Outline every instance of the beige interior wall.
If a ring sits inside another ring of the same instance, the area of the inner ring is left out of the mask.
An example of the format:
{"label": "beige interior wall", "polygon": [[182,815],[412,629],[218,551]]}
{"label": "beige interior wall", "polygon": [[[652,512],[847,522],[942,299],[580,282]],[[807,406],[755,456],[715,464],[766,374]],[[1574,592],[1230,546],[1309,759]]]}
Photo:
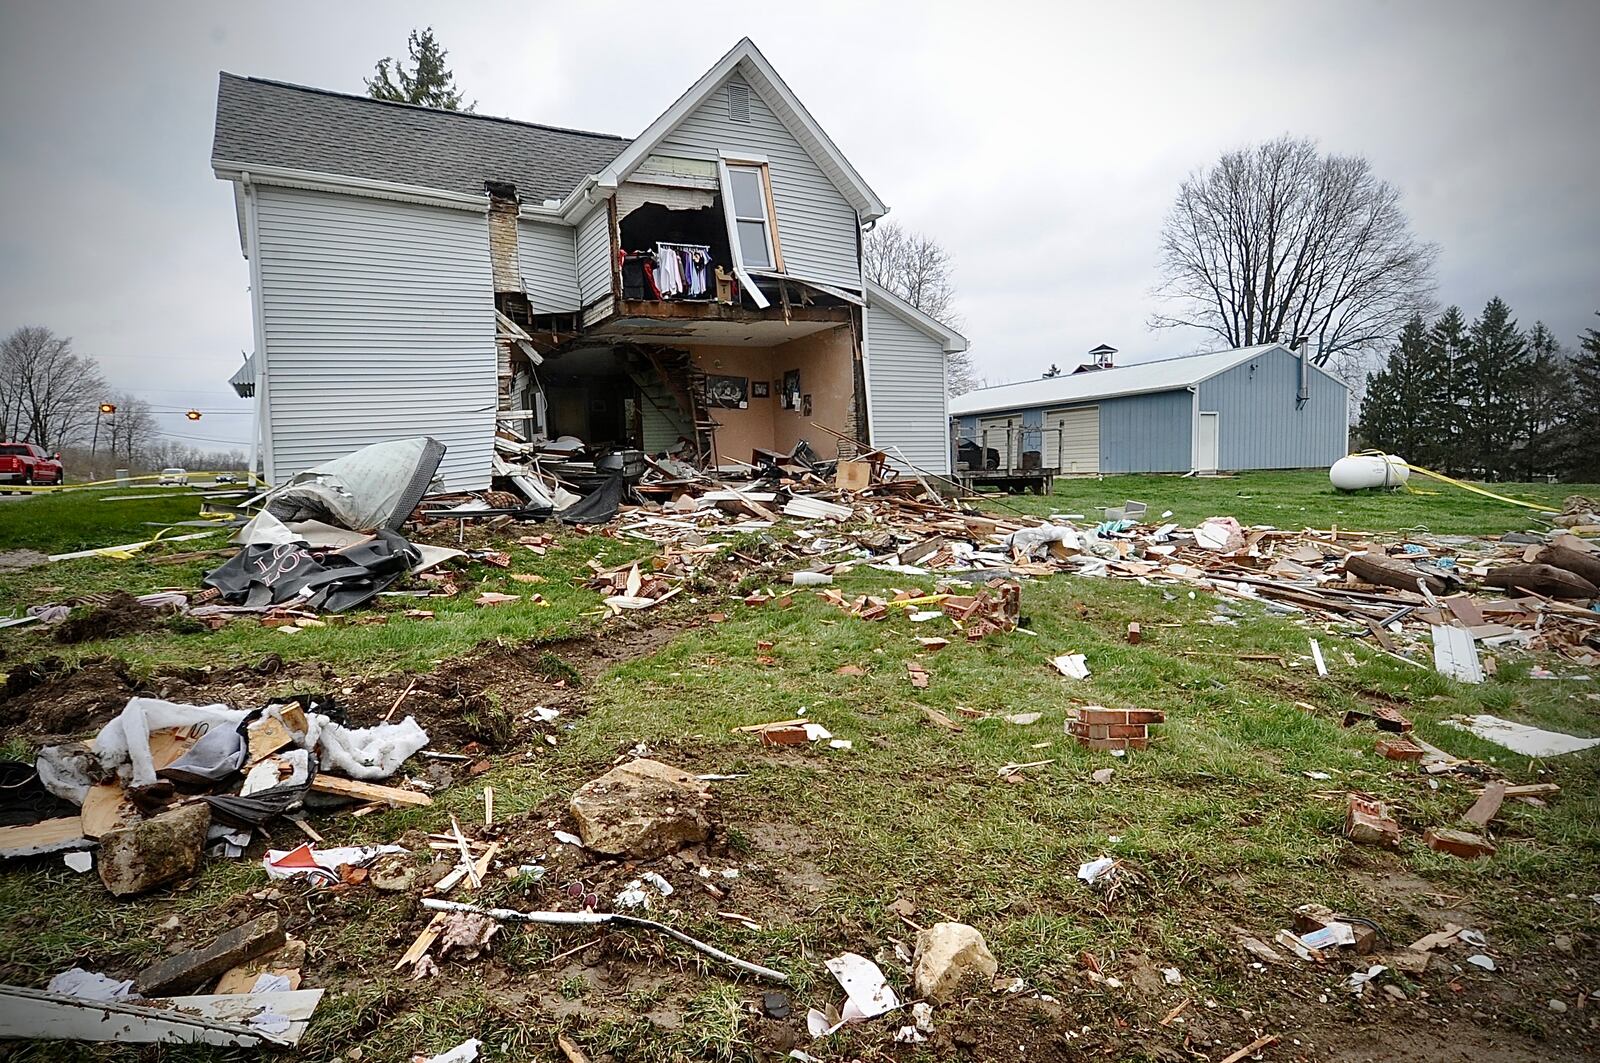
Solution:
{"label": "beige interior wall", "polygon": [[[838,456],[838,440],[814,426],[819,424],[841,433],[849,434],[851,421],[850,413],[854,389],[853,345],[849,326],[841,326],[792,341],[774,349],[774,449],[787,452],[803,437],[820,458],[829,459]],[[812,408],[808,416],[801,409],[783,410],[777,394],[785,371],[799,368],[801,394],[811,396]]]}
{"label": "beige interior wall", "polygon": [[[820,457],[831,458],[837,454],[837,440],[812,426],[814,422],[848,433],[854,380],[850,326],[839,326],[771,348],[701,346],[690,349],[694,364],[702,373],[747,377],[752,384],[766,380],[770,394],[765,398],[750,397],[748,410],[716,409],[709,412],[718,423],[717,448],[721,460],[750,461],[754,448],[788,452],[804,437]],[[799,369],[801,392],[812,396],[812,414],[781,408],[781,386],[785,371]]]}
{"label": "beige interior wall", "polygon": [[[775,388],[767,399],[750,397],[747,410],[719,408],[710,410],[709,416],[721,426],[716,432],[717,452],[722,460],[750,461],[753,448],[774,449],[773,417],[778,400]],[[710,375],[743,376],[754,382],[771,379],[772,349],[753,347],[702,346],[690,349],[693,362],[700,371]]]}

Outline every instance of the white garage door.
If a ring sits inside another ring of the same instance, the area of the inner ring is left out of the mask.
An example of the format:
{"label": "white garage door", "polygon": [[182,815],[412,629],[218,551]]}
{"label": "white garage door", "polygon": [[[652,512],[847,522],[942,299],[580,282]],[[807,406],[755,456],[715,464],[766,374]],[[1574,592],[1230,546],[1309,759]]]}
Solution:
{"label": "white garage door", "polygon": [[1097,473],[1099,469],[1099,421],[1098,406],[1046,413],[1043,446],[1046,467],[1055,467],[1062,474],[1081,473]]}
{"label": "white garage door", "polygon": [[1018,417],[981,418],[978,422],[977,442],[986,449],[995,451],[998,455],[1000,469],[1010,469],[1013,463],[1012,444],[1019,444],[1018,433],[1013,426],[1019,422],[1019,418]]}

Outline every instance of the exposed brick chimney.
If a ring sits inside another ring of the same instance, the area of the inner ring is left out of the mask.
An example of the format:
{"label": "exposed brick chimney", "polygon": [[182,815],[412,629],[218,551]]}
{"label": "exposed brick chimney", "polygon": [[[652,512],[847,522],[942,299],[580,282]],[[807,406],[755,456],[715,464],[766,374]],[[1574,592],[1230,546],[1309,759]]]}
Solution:
{"label": "exposed brick chimney", "polygon": [[522,292],[518,246],[518,228],[519,198],[514,184],[490,181],[484,185],[489,196],[488,224],[492,275],[495,293]]}

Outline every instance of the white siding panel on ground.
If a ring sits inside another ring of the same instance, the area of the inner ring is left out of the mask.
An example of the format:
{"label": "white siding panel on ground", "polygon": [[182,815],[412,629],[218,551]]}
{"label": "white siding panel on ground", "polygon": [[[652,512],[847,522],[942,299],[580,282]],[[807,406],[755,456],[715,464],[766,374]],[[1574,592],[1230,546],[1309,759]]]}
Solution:
{"label": "white siding panel on ground", "polygon": [[476,489],[488,486],[497,394],[494,308],[486,214],[390,201],[257,185],[254,192],[265,353],[272,477],[279,482],[306,468],[376,442],[424,434],[437,439],[448,448],[441,469],[448,490]]}
{"label": "white siding panel on ground", "polygon": [[942,343],[879,307],[867,308],[867,370],[870,383],[868,420],[872,446],[885,449],[896,446],[908,461],[924,470],[947,475],[951,470],[948,421],[945,412],[945,356]]}
{"label": "white siding panel on ground", "polygon": [[765,156],[768,160],[779,238],[786,271],[796,276],[856,291],[862,290],[857,250],[857,219],[854,209],[753,87],[736,74],[728,80],[747,86],[749,93],[749,122],[737,122],[730,120],[726,83],[716,90],[654,149],[660,154],[715,160],[721,151]]}
{"label": "white siding panel on ground", "polygon": [[1042,447],[1044,465],[1066,474],[1099,472],[1099,407],[1085,407],[1060,411],[1050,411],[1045,414]]}
{"label": "white siding panel on ground", "polygon": [[575,313],[581,306],[577,272],[574,229],[569,226],[523,221],[519,224],[519,256],[523,282],[535,314]]}

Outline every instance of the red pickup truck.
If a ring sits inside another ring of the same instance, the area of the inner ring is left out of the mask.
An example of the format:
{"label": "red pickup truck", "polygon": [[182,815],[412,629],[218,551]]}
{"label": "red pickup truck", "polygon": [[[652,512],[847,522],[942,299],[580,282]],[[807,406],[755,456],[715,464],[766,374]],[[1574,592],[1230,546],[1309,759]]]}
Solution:
{"label": "red pickup truck", "polygon": [[36,484],[61,484],[64,480],[64,467],[58,454],[50,454],[31,443],[7,442],[0,444],[0,485],[11,484],[29,485]]}

